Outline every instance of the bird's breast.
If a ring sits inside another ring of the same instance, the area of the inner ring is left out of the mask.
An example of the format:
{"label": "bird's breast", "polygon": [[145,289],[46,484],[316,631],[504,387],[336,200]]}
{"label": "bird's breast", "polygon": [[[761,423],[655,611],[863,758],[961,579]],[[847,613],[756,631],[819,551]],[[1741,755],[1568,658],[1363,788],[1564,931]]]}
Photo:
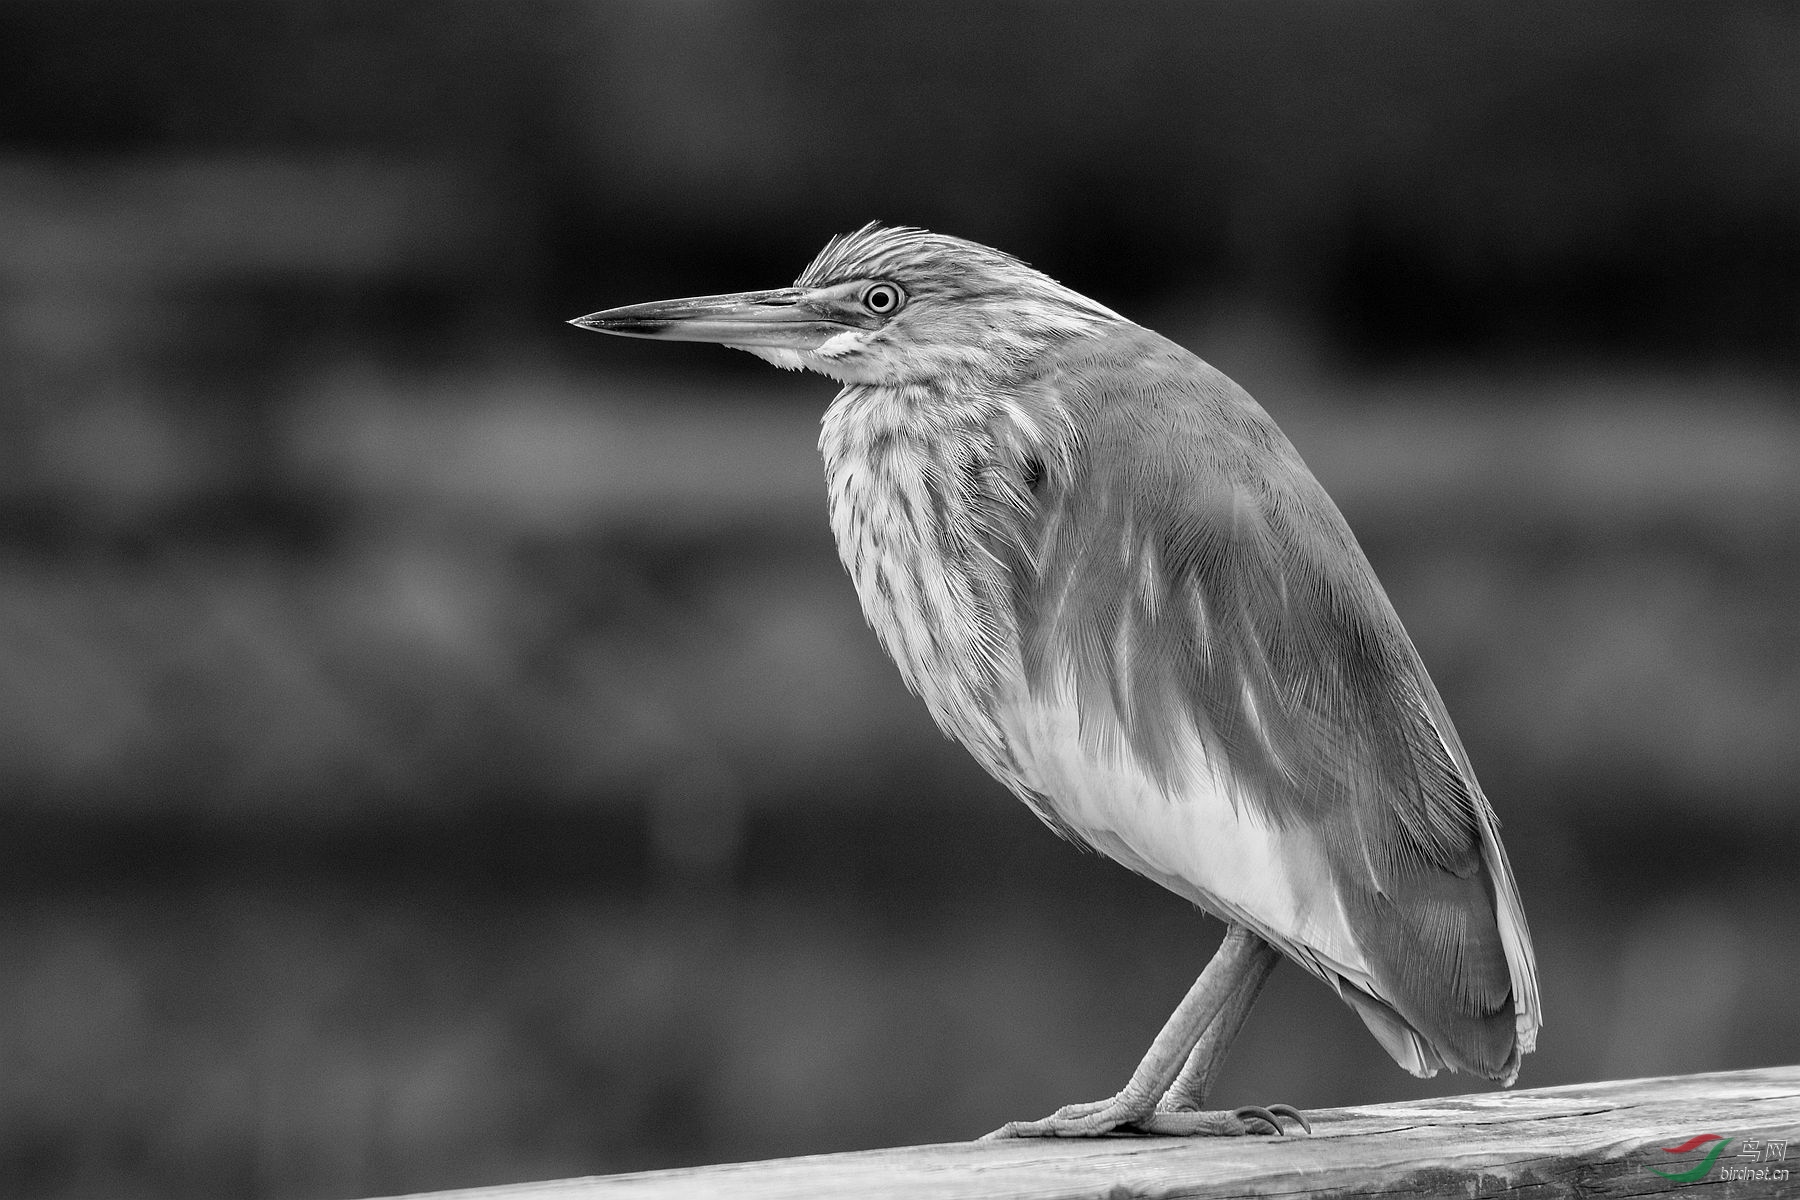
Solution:
{"label": "bird's breast", "polygon": [[846,389],[826,416],[822,434],[831,524],[842,561],[855,586],[864,614],[910,689],[921,696],[939,727],[968,747],[982,765],[1012,787],[1017,785],[1017,773],[994,716],[1001,681],[1017,676],[1017,647],[1006,572],[981,543],[978,487],[984,449],[975,433],[921,422],[904,396],[855,387]]}

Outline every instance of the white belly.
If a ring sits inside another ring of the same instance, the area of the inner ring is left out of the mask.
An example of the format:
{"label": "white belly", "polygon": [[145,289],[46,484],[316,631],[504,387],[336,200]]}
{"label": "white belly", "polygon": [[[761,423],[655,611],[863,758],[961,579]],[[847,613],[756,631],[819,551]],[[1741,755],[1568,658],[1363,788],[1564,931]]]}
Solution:
{"label": "white belly", "polygon": [[1026,696],[1020,688],[1002,712],[1001,727],[1027,786],[1045,798],[1057,818],[1102,852],[1225,919],[1250,926],[1310,967],[1309,956],[1354,978],[1361,974],[1362,955],[1353,939],[1322,854],[1306,835],[1277,829],[1260,816],[1258,806],[1233,796],[1233,785],[1208,764],[1196,736],[1184,757],[1187,767],[1182,781],[1166,790],[1139,762],[1123,738],[1092,729],[1082,731],[1073,701]]}

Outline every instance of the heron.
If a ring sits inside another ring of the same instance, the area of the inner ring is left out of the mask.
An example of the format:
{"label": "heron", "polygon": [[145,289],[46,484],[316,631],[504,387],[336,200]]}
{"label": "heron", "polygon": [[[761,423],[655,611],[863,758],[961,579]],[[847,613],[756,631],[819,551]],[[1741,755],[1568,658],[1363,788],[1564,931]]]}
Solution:
{"label": "heron", "polygon": [[1425,1078],[1446,1067],[1510,1086],[1542,1023],[1533,947],[1496,818],[1437,690],[1345,518],[1270,416],[1238,385],[1195,354],[1002,252],[958,237],[877,222],[832,239],[790,287],[629,305],[574,319],[578,327],[631,337],[721,344],[840,382],[820,432],[831,530],[870,627],[939,726],[1062,838],[1112,858],[1225,922],[1225,937],[1118,1094],[999,1128],[990,1137],[1285,1134],[1311,1125],[1286,1103],[1206,1109],[1223,1060],[1274,966],[1285,956],[1336,991],[1401,1068]]}

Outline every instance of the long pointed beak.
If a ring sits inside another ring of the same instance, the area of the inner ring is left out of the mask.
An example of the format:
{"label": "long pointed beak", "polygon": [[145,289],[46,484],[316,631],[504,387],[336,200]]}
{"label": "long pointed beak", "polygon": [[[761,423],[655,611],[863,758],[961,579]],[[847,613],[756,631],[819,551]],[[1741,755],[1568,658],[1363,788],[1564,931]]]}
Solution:
{"label": "long pointed beak", "polygon": [[852,326],[833,319],[811,300],[812,293],[804,289],[790,288],[659,301],[610,309],[570,320],[577,327],[623,336],[811,351]]}

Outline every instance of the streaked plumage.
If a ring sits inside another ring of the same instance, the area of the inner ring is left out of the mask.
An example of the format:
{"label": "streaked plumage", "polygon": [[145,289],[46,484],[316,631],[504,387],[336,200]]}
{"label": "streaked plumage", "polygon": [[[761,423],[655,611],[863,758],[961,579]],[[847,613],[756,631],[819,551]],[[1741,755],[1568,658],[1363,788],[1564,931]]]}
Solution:
{"label": "streaked plumage", "polygon": [[[716,340],[843,381],[821,433],[833,532],[872,628],[938,723],[1063,836],[1102,852],[1276,947],[1339,992],[1403,1068],[1425,1076],[1444,1066],[1511,1083],[1541,1018],[1530,939],[1494,819],[1434,686],[1343,518],[1268,415],[1240,388],[1191,353],[994,250],[921,230],[872,226],[834,240],[789,290],[616,309],[578,322],[614,333]],[[1101,1131],[1061,1123],[1030,1132]]]}

